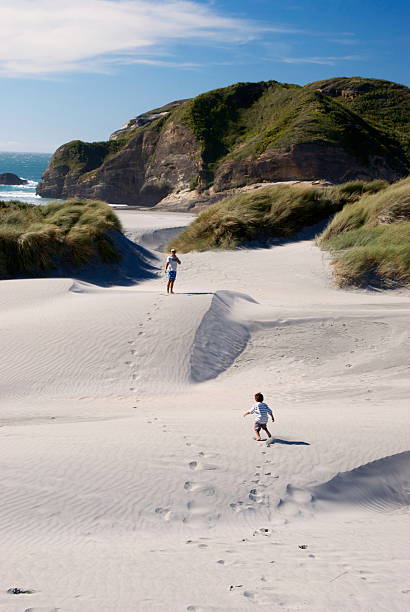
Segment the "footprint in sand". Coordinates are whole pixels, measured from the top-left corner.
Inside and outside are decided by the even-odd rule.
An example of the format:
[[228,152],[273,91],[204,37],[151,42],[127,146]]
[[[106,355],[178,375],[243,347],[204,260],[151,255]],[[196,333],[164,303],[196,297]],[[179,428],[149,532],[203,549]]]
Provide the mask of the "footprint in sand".
[[189,464],[189,468],[192,470],[200,470],[209,471],[218,469],[218,466],[210,464],[205,464],[199,463],[196,461],[191,461]]
[[278,506],[279,511],[288,516],[297,516],[301,514],[302,510],[308,510],[312,500],[311,492],[288,485],[286,491],[284,498],[279,501]]
[[238,501],[230,504],[229,505],[232,510],[238,513],[246,512],[250,513],[254,513],[255,509],[252,505],[246,504],[242,501]]
[[180,513],[176,512],[175,512],[169,508],[167,508],[157,507],[154,512],[164,520],[168,522],[169,521],[183,521],[183,517]]
[[[262,587],[263,593],[258,593],[249,590],[243,591],[243,596],[254,603],[261,605],[272,604],[273,598],[272,600],[272,595],[269,595],[269,592],[274,590],[269,587]],[[280,606],[284,604],[279,603]]]
[[58,608],[40,607],[31,607],[25,609],[24,612],[57,612],[61,609]]
[[184,488],[186,491],[190,491],[199,494],[207,496],[211,496],[215,495],[215,490],[213,487],[209,486],[199,483],[190,481],[186,481],[184,484]]
[[263,495],[260,493],[258,493],[257,489],[251,489],[248,496],[250,500],[256,503],[263,503]]

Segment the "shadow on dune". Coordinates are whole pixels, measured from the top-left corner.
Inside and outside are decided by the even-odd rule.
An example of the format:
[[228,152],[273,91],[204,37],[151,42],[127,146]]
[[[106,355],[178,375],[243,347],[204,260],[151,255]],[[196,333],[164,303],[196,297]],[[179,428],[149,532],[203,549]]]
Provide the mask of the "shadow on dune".
[[121,260],[119,264],[105,264],[100,262],[87,265],[81,268],[64,269],[52,274],[53,277],[59,276],[67,277],[67,276],[96,285],[104,287],[112,285],[129,286],[141,281],[151,279],[157,276],[160,266],[158,258],[149,250],[133,242],[123,235],[113,232],[110,237],[116,249],[121,254]]
[[265,239],[250,241],[237,248],[253,249],[270,248],[274,246],[284,246],[292,243],[310,240],[314,240],[318,235],[322,233],[333,217],[333,215],[311,226],[307,226],[290,237],[268,237]]
[[200,324],[195,335],[190,361],[191,377],[191,382],[200,383],[215,378],[230,367],[246,346],[250,336],[247,326],[241,322],[234,319],[231,315],[233,307],[236,301],[256,302],[249,295],[230,291],[217,291],[213,296],[211,303]]
[[349,508],[382,512],[398,510],[410,507],[410,451],[406,451],[393,455],[384,457],[344,472],[339,473],[329,480],[318,485],[304,488],[299,488],[288,483],[286,493],[280,500],[277,506],[280,511],[290,516],[300,516],[305,511],[345,511]]
[[340,504],[358,506],[380,511],[403,507],[410,506],[410,451],[405,451],[394,455],[387,456],[363,465],[346,472],[339,473],[329,481],[311,488],[312,499],[315,504]]
[[41,278],[70,278],[103,287],[108,287],[114,285],[129,286],[142,281],[158,277],[161,266],[159,259],[154,253],[130,240],[124,235],[114,231],[108,234],[116,250],[121,256],[121,261],[117,264],[104,263],[96,258],[89,264],[79,267],[60,261],[56,268],[34,274],[27,274],[10,277],[18,279]]
[[303,441],[297,441],[280,439],[273,437],[272,440],[272,444],[276,444],[293,445],[310,445],[310,443]]

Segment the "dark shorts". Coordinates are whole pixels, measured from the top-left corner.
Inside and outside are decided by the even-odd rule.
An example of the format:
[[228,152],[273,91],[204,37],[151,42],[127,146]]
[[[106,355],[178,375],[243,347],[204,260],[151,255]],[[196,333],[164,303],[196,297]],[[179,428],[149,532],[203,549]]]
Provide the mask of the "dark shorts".
[[259,433],[261,429],[262,429],[267,432],[268,431],[267,427],[267,423],[263,423],[255,422],[254,427],[255,431]]
[[177,273],[176,271],[170,270],[168,272],[168,280],[171,281],[175,281]]

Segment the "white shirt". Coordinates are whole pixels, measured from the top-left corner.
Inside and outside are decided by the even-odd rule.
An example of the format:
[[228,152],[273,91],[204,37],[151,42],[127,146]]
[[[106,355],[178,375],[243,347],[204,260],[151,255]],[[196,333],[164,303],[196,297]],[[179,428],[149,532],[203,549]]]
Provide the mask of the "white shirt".
[[178,264],[177,259],[175,256],[169,255],[167,258],[168,267],[173,271],[175,271],[177,270],[177,266]]
[[268,421],[268,414],[272,414],[271,409],[263,402],[256,402],[252,407],[249,412],[255,415],[255,422],[266,424]]

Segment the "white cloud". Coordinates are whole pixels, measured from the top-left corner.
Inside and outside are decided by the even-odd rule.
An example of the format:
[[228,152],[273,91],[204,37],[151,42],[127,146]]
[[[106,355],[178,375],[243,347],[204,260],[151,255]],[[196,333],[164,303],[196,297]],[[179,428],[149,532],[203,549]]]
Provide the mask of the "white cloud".
[[[65,72],[92,72],[103,71],[114,64],[136,62],[151,63],[147,60],[137,59],[151,51],[157,52],[159,47],[173,42],[193,40],[211,43],[243,44],[259,36],[263,32],[288,32],[292,30],[262,26],[252,22],[223,15],[210,5],[186,0],[1,0],[0,9],[1,34],[0,41],[0,75],[48,75]],[[177,62],[165,62],[161,65],[178,65]],[[188,67],[189,62],[182,60],[182,67]]]

